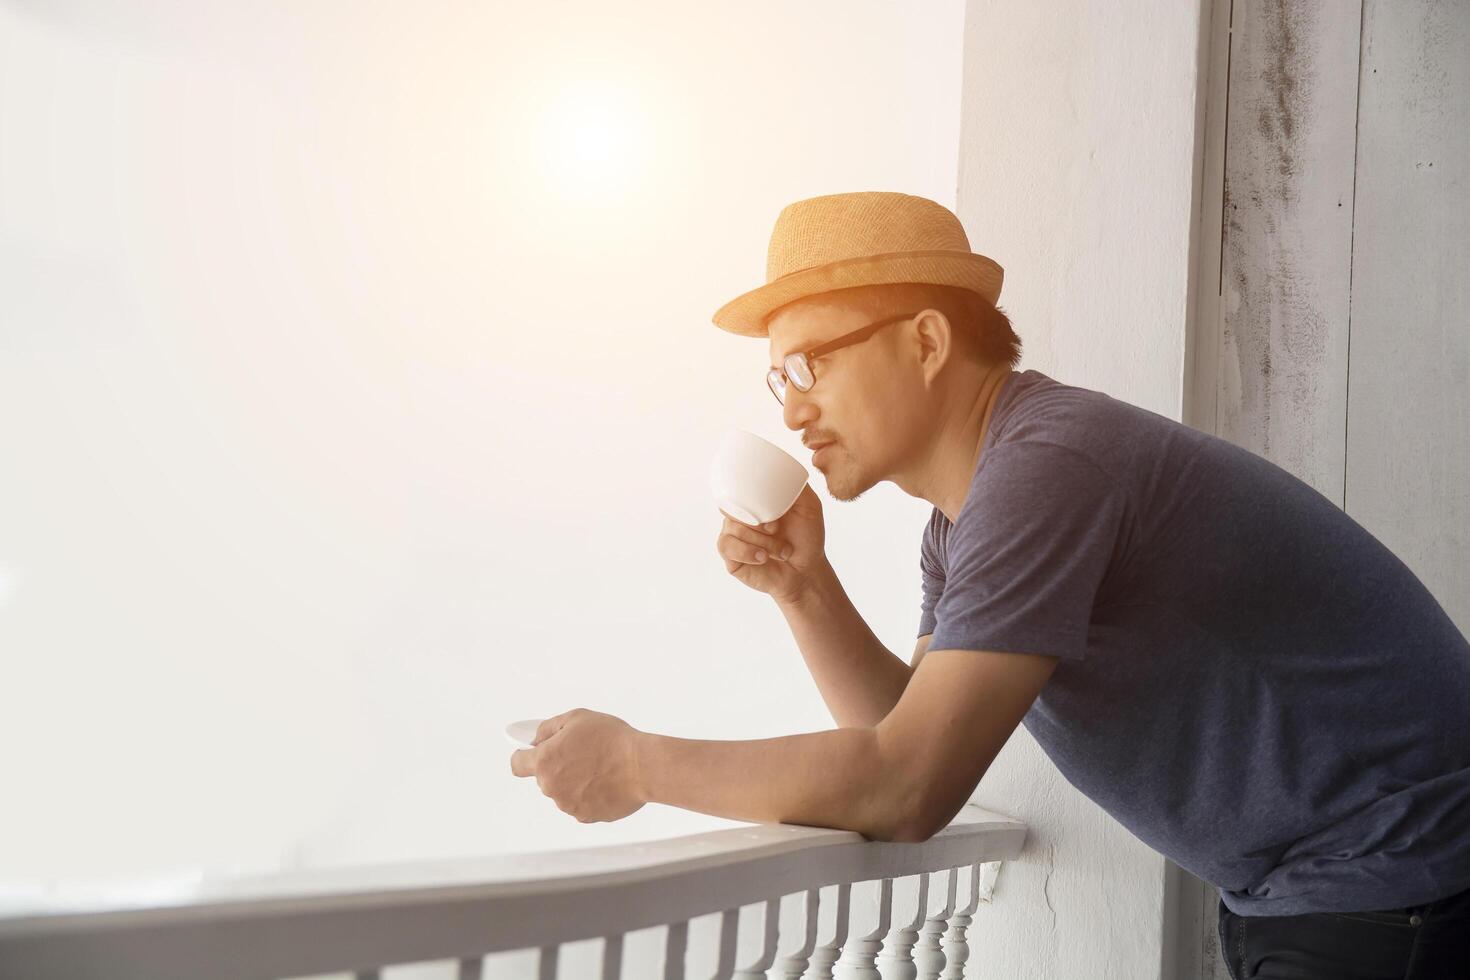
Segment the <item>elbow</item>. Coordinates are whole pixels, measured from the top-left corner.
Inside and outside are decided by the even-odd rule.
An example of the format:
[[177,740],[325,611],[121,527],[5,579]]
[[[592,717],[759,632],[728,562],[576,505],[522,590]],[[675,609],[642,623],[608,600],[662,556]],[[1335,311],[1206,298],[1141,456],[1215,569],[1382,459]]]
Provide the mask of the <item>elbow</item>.
[[939,828],[928,817],[928,812],[915,806],[910,801],[909,805],[901,807],[895,817],[889,821],[879,839],[890,842],[907,843],[922,843],[927,841],[937,833]]
[[865,765],[868,780],[864,791],[865,817],[873,832],[864,834],[872,840],[903,843],[923,843],[935,835],[948,822],[935,822],[934,788],[931,782],[906,754],[886,752],[876,728],[871,731],[876,743],[866,749],[865,761],[877,758],[879,766]]
[[905,831],[900,831],[889,835],[884,839],[889,842],[916,844],[923,843],[928,840],[931,835],[927,835]]
[[951,785],[936,785],[930,794],[911,793],[904,803],[900,805],[890,823],[890,834],[886,839],[897,842],[924,843],[944,830],[969,801],[973,787],[962,787]]
[[935,831],[925,825],[915,825],[914,824],[897,826],[884,839],[891,842],[919,844],[926,842],[935,835]]
[[968,781],[939,778],[911,784],[905,800],[895,809],[890,809],[892,833],[888,839],[899,842],[923,843],[945,830],[971,799],[977,784]]

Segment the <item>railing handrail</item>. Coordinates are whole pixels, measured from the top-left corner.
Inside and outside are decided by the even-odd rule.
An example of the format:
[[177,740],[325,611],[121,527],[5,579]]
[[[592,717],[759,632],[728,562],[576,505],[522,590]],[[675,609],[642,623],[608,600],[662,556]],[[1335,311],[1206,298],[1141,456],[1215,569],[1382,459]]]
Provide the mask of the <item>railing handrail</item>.
[[871,842],[856,832],[783,824],[762,824],[645,842],[468,859],[308,870],[206,880],[168,902],[0,917],[0,976],[81,977],[98,968],[115,980],[191,975],[221,977],[297,976],[391,963],[467,957],[631,932],[824,886],[899,877],[1015,858],[1025,841],[1024,823],[968,804],[943,831],[923,843]]

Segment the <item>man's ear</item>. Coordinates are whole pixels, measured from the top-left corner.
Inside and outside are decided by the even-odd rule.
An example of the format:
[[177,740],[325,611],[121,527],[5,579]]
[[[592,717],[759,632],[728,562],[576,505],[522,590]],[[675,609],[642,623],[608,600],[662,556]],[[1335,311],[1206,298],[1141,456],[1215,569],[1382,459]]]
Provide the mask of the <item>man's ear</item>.
[[926,385],[931,385],[943,367],[953,356],[954,352],[952,328],[943,313],[933,309],[926,309],[912,322],[916,346],[916,356],[923,372]]

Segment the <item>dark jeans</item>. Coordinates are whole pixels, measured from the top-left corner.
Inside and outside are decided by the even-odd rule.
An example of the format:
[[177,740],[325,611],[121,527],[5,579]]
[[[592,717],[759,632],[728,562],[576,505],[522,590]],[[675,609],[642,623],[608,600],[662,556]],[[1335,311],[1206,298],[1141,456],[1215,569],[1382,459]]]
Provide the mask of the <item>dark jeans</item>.
[[1284,916],[1247,917],[1234,914],[1220,901],[1218,909],[1218,928],[1224,960],[1233,980],[1431,980],[1470,980],[1470,890],[1421,906],[1389,910],[1343,913],[1319,913]]

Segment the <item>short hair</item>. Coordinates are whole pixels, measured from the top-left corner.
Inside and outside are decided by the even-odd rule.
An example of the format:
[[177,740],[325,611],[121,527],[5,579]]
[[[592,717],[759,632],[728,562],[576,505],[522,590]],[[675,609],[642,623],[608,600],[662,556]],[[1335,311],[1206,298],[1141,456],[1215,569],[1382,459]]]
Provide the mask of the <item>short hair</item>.
[[924,283],[896,283],[868,285],[834,290],[808,297],[855,309],[876,320],[889,316],[932,308],[942,312],[951,325],[956,346],[967,359],[984,364],[1004,363],[1013,369],[1019,364],[1022,344],[1007,315],[976,292],[961,287]]

